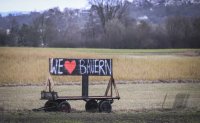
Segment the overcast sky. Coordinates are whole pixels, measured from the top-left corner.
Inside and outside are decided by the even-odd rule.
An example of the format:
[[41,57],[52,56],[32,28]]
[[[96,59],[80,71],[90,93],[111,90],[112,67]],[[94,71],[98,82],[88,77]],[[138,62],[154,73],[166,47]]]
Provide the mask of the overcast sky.
[[0,0],[0,12],[4,12],[17,11],[37,11],[46,10],[50,8],[57,7],[59,7],[61,11],[62,10],[67,7],[70,8],[84,8],[88,6],[87,0]]

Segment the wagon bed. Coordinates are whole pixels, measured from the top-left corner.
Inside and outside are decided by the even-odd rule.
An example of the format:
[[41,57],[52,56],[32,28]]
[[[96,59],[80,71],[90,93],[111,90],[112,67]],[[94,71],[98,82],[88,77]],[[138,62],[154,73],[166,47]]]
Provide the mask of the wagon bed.
[[86,97],[80,96],[61,96],[56,99],[61,100],[89,100],[93,99],[97,100],[101,100],[114,99],[120,99],[120,97],[105,96],[90,96]]

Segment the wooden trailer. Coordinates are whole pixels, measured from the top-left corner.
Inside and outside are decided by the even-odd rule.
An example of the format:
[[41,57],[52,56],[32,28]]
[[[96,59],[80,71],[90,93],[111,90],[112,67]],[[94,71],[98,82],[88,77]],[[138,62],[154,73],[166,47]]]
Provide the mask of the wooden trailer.
[[[71,107],[69,103],[70,100],[82,100],[86,102],[85,107],[86,111],[91,112],[97,112],[95,111],[104,112],[108,112],[108,113],[112,111],[112,105],[110,105],[114,102],[114,98],[119,100],[120,98],[116,85],[114,78],[113,79],[112,59],[75,59],[55,58],[50,58],[49,61],[49,71],[51,75],[51,76],[58,75],[82,76],[82,95],[80,96],[59,96],[58,93],[51,90],[52,82],[51,84],[52,79],[48,79],[48,91],[42,91],[41,94],[41,99],[44,100],[49,100],[45,103],[44,107],[44,111],[57,111],[68,112],[68,114],[71,110]],[[106,89],[105,90],[105,94],[101,96],[89,96],[88,94],[89,80],[89,76],[110,76],[110,80],[109,81]],[[112,94],[115,93],[115,97],[114,94]]]

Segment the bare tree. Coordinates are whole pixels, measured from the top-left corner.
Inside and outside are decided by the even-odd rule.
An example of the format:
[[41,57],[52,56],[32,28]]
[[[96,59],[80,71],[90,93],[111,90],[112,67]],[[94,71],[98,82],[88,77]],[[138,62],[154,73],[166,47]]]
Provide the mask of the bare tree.
[[111,19],[113,20],[109,20],[106,24],[106,40],[105,45],[106,43],[105,47],[107,46],[109,48],[123,48],[125,47],[123,46],[127,44],[124,44],[123,40],[125,35],[125,31],[126,29],[124,25],[117,19]]
[[186,17],[174,16],[176,17],[168,17],[166,21],[166,30],[168,35],[169,41],[170,41],[173,48],[179,47],[186,48],[188,47],[188,42],[191,40],[188,38],[192,37],[190,36],[192,31],[190,30],[192,30],[190,20]]
[[96,11],[99,17],[103,28],[105,28],[106,22],[108,22],[108,21],[113,19],[114,18],[120,19],[124,17],[126,15],[129,4],[130,3],[126,0],[88,0],[90,5],[92,6],[91,8]]

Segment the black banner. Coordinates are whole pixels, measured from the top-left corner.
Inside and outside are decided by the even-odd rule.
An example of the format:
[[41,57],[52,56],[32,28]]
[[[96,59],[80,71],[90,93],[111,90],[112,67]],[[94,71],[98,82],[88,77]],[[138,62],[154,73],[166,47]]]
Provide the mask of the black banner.
[[112,74],[112,59],[74,59],[56,58],[50,58],[49,61],[49,70],[50,74],[55,75],[88,75],[105,76],[111,76]]

